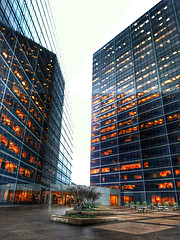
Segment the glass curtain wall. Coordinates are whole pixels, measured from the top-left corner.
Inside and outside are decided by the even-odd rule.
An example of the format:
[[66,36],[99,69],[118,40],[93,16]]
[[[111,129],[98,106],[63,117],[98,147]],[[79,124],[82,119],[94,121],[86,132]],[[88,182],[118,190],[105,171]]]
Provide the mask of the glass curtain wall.
[[[2,0],[0,6],[0,95],[0,199],[0,203],[10,203],[45,202],[48,198],[48,191],[52,183],[65,184],[71,184],[72,140],[72,126],[69,111],[69,97],[67,93],[67,85],[64,80],[64,75],[60,66],[61,58],[56,43],[55,28],[52,17],[49,1],[12,1]],[[62,128],[63,122],[68,118],[68,123]],[[60,148],[60,146],[65,140],[67,144]]]
[[159,202],[163,203],[167,201],[171,204],[180,200],[179,190],[180,186],[179,128],[180,122],[180,84],[179,86],[180,72],[179,58],[180,54],[180,30],[179,22],[180,2],[172,0],[172,1],[163,0],[94,54],[93,59],[92,100],[92,120],[91,143],[91,185],[121,189],[122,202],[131,201],[143,201],[152,202],[156,204]]

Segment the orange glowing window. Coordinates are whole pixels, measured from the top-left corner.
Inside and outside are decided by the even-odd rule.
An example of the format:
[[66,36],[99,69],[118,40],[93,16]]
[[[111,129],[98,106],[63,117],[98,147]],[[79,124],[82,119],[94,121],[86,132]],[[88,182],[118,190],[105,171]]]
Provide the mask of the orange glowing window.
[[134,98],[135,100],[135,96],[134,95],[132,96],[127,98],[121,101],[118,101],[118,105],[120,105],[133,100]]
[[21,110],[16,110],[17,115],[22,119],[26,116],[25,115]]
[[109,120],[105,122],[105,126],[106,125],[110,124],[112,120]]
[[17,166],[15,164],[11,163],[8,161],[7,160],[5,167],[6,170],[13,173],[14,172],[16,172],[17,168]]
[[180,182],[177,182],[177,187],[180,188]]
[[101,130],[101,133],[107,132],[115,129],[115,125],[111,125],[113,126],[110,126]]
[[21,97],[19,96],[22,94],[19,88],[14,84],[13,85],[13,90],[15,94],[16,92],[17,96]]
[[119,189],[119,186],[117,185],[113,186],[110,186],[111,189]]
[[124,180],[127,180],[128,179],[127,175],[124,175]]
[[144,167],[149,167],[148,162],[144,162]]
[[180,170],[175,170],[175,174],[177,175],[180,175]]
[[105,180],[105,177],[102,177],[102,182],[106,181]]
[[110,172],[110,168],[108,167],[104,168],[102,168],[101,171],[102,173],[109,172]]
[[23,150],[22,155],[23,158],[26,158],[27,156],[27,152]]
[[142,175],[134,175],[134,179],[142,179]]
[[131,138],[127,138],[129,139],[125,139],[125,142],[130,142],[131,140]]
[[95,150],[95,149],[94,145],[92,148],[91,146],[91,151]]
[[25,171],[25,176],[29,178],[30,178],[30,170],[29,172],[26,168]]
[[99,94],[97,94],[93,97],[91,97],[95,99],[99,97]]
[[116,111],[114,111],[112,112],[102,116],[101,117],[102,121],[104,118],[107,118],[111,116],[116,114]]
[[99,103],[100,100],[99,99],[97,100],[92,103],[93,105]]
[[138,104],[143,103],[141,102],[145,102],[156,97],[159,97],[159,93],[155,93],[157,94],[154,94],[143,99],[139,100],[138,99]]
[[172,115],[171,117],[171,115],[167,117],[168,121],[179,120],[180,120],[180,114],[176,114]]
[[116,135],[116,133],[114,133],[104,136],[101,137],[101,140],[104,140],[115,137]]
[[132,111],[128,113],[130,114],[128,115],[132,116],[136,114],[138,112],[134,111]]
[[0,143],[5,146],[7,147],[9,142],[9,140],[3,136],[1,134],[0,136]]
[[145,94],[143,93],[138,93],[137,96],[138,99],[139,97]]
[[159,189],[173,188],[173,183],[171,182],[167,183],[161,183],[157,185],[159,185]]
[[92,115],[93,117],[97,116],[100,112],[101,111],[98,111]]
[[92,133],[91,132],[91,137],[94,137],[96,135]]
[[92,140],[91,143],[94,143],[99,142],[99,138],[96,138]]
[[145,124],[140,125],[140,129],[148,128],[153,126],[158,125],[163,123],[163,119],[159,119],[152,122],[149,122]]
[[134,127],[122,130],[119,131],[119,135],[122,135],[136,131],[137,131],[137,126]]
[[118,109],[118,113],[119,113],[128,109],[136,105],[136,104],[137,103],[133,102],[128,105],[124,107],[121,107],[121,105]]
[[126,202],[130,202],[131,201],[130,198],[132,197],[127,196],[123,196],[123,202],[125,203]]
[[133,117],[129,120],[125,121],[118,124],[120,127],[127,124],[128,125],[132,124],[134,119],[134,117]]
[[20,175],[24,175],[25,169],[21,167],[20,166],[19,173]]
[[100,106],[100,105],[98,105],[94,107],[96,108],[94,109],[98,109]]
[[99,169],[92,169],[90,173],[92,174],[96,174],[99,173]]
[[2,114],[1,121],[9,126],[11,125],[11,121],[10,118],[8,118],[3,112]]
[[103,155],[101,156],[106,155],[112,154],[112,150],[108,150],[106,151],[105,151],[101,154]]
[[99,119],[99,117],[93,117],[95,118],[91,121],[93,122],[97,122]]
[[160,176],[163,177],[167,177],[165,176],[171,175],[171,171],[169,170],[165,171],[160,172]]
[[141,163],[138,163],[134,164],[122,165],[120,169],[122,170],[126,170],[133,169],[141,168]]
[[29,120],[28,120],[27,124],[30,128],[32,126],[32,122]]
[[122,185],[122,190],[133,190],[135,187],[135,185]]
[[16,70],[13,72],[21,79],[22,79],[22,75]]
[[20,152],[20,147],[19,147],[11,141],[10,140],[9,149],[9,150],[17,154],[21,153]]
[[175,30],[170,30],[170,31],[163,35],[154,41],[157,42],[162,39],[166,37],[166,36],[170,34]]
[[119,168],[117,167],[113,167],[113,171],[119,171]]
[[31,155],[30,158],[30,160],[28,160],[32,163],[35,163],[36,165],[36,162],[35,157]]
[[111,109],[112,107],[113,106],[109,106],[101,110],[101,113],[103,113]]

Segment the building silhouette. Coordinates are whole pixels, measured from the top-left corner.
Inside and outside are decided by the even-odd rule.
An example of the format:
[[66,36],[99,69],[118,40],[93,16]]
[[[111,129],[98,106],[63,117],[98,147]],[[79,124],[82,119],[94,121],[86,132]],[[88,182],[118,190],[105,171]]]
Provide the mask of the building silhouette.
[[67,85],[65,81],[62,66],[60,66],[62,62],[56,42],[55,28],[50,7],[49,1],[12,1],[2,0],[0,4],[0,204],[27,203],[43,203],[48,201],[50,188],[52,184],[63,185],[71,184],[72,139],[72,126],[69,105],[69,95]]
[[180,202],[180,23],[180,1],[172,0],[162,0],[156,5],[96,52],[93,56],[92,99],[92,119],[91,142],[91,170],[90,181],[92,186],[98,186],[112,188],[116,188],[121,190],[121,202],[142,201],[152,202],[156,204],[159,202],[163,203],[167,200],[171,205],[175,202]]

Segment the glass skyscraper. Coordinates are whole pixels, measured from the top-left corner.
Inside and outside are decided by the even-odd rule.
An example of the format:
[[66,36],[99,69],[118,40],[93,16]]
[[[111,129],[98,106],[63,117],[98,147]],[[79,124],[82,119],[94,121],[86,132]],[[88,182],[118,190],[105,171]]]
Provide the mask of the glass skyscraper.
[[55,26],[53,20],[49,1],[43,0],[18,1],[14,0],[1,0],[0,5],[0,204],[6,204],[34,202],[47,202],[49,191],[51,184],[71,184],[72,142],[72,126],[70,112],[69,95],[67,85],[64,79],[64,75],[61,64],[61,59],[56,41]]
[[155,6],[100,49],[93,56],[92,101],[91,158],[91,170],[90,181],[92,186],[99,186],[113,188],[121,189],[121,202],[140,201],[152,202],[156,204],[159,202],[163,203],[167,200],[171,205],[175,202],[180,202],[180,1],[172,0],[162,0]]

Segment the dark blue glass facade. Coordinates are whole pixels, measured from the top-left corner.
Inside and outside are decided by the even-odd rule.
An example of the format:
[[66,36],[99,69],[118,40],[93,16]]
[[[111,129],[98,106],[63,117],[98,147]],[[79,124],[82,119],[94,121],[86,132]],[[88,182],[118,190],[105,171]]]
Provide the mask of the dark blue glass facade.
[[67,90],[62,71],[59,62],[60,57],[57,48],[54,32],[55,32],[50,9],[49,1],[8,1],[2,0],[0,6],[0,110],[0,204],[43,202],[48,202],[48,195],[51,184],[71,184],[72,137],[72,133],[71,120],[68,114],[68,99]]
[[104,46],[93,55],[92,101],[92,120],[91,143],[91,185],[121,189],[122,203],[128,201],[144,201],[156,203],[168,201],[171,204],[180,201],[180,121],[180,27],[179,23],[180,5],[179,1],[169,0],[171,1],[163,0],[155,6],[122,32]]

